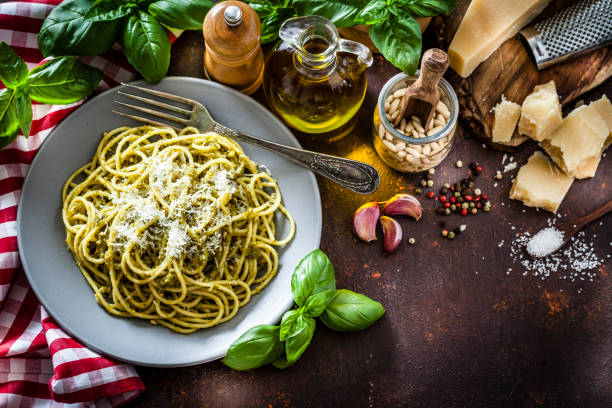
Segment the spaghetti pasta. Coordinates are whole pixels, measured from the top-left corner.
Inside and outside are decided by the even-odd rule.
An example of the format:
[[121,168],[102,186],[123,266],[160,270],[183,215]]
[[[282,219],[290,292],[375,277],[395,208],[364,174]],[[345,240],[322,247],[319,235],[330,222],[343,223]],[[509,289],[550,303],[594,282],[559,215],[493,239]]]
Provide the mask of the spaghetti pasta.
[[[194,128],[187,128],[178,133],[171,129],[144,126],[135,128],[122,127],[105,133],[92,160],[70,176],[62,190],[63,218],[66,229],[66,242],[85,278],[93,290],[97,302],[110,314],[140,318],[182,333],[189,333],[226,322],[275,276],[279,264],[275,247],[286,245],[296,232],[293,218],[283,205],[277,182],[266,172],[259,171],[258,167],[233,140],[214,133],[201,134]],[[281,240],[276,239],[275,214],[280,212],[289,222],[289,234]]]

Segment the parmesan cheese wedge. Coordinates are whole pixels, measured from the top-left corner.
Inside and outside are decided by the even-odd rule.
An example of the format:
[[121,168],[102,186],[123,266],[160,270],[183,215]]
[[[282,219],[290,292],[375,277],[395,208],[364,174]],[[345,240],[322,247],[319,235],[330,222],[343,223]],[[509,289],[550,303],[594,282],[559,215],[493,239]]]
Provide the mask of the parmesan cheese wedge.
[[513,102],[507,100],[502,95],[502,100],[494,107],[494,122],[492,132],[492,141],[497,143],[502,142],[509,142],[514,134],[521,112],[521,106]]
[[552,159],[568,176],[582,179],[594,176],[602,154],[604,143],[609,135],[608,127],[595,107],[591,104],[581,106],[575,109],[566,117],[558,128],[547,139],[543,140],[540,144]]
[[451,67],[462,77],[468,77],[479,64],[485,60],[507,40],[512,37],[544,9],[551,0],[472,0],[460,25],[450,45],[448,52]]
[[535,151],[526,164],[521,167],[515,179],[510,192],[510,198],[522,201],[525,206],[542,208],[554,213],[556,212],[561,203],[574,180],[575,179],[566,175],[540,151]]
[[562,111],[554,80],[541,85],[535,86],[533,91],[523,102],[520,120],[518,130],[520,134],[526,135],[537,141],[541,141],[553,132],[562,122]]
[[603,151],[612,143],[612,104],[605,94],[599,100],[595,101],[590,104],[596,109],[606,124],[609,131],[609,134],[604,143]]

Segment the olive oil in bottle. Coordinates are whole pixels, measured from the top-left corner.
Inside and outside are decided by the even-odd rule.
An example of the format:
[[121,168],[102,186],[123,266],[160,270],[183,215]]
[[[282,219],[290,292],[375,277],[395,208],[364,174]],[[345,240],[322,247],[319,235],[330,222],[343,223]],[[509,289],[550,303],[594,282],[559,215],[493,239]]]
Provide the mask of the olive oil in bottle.
[[305,133],[325,133],[338,128],[350,120],[359,109],[364,98],[367,85],[366,69],[371,63],[371,54],[365,46],[355,42],[339,39],[335,27],[327,20],[317,16],[290,18],[281,28],[281,41],[272,52],[267,61],[264,72],[264,89],[269,106],[290,126]]

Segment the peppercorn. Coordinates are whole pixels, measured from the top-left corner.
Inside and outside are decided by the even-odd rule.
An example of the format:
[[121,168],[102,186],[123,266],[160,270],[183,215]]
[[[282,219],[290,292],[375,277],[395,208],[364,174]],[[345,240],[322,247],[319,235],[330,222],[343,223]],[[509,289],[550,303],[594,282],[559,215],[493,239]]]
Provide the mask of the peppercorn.
[[481,190],[478,188],[477,187],[474,191],[474,194],[477,195],[481,195]]
[[481,200],[481,197],[479,196],[475,196],[474,198],[473,196],[473,201],[477,202]]
[[450,190],[454,192],[455,190],[455,186],[453,185],[449,187]]
[[475,203],[474,202],[470,202],[469,205],[470,208],[474,208],[475,207]]
[[488,195],[484,193],[481,195],[481,196],[483,200],[488,200]]
[[465,202],[461,204],[461,208],[463,209],[467,209],[469,206],[470,205],[466,202]]
[[454,231],[455,235],[459,235],[461,233],[461,229],[460,227],[456,227],[455,229],[454,227],[453,233]]
[[432,180],[428,180],[427,183],[427,187],[431,187],[429,188],[433,187],[434,183],[434,181]]
[[445,188],[449,189],[451,187],[449,183],[446,183],[442,186]]
[[426,179],[428,180],[432,180],[433,178],[434,177],[430,174],[428,172],[425,176]]
[[436,194],[432,191],[429,191],[427,194],[427,198],[432,199],[435,195]]
[[455,210],[456,212],[457,206],[453,204],[450,206],[450,210],[454,212]]
[[483,171],[483,167],[481,165],[477,165],[475,169],[477,173],[481,173]]
[[446,230],[442,230],[441,233],[441,234],[443,237],[447,237],[449,234],[450,233]]
[[473,198],[472,195],[466,194],[465,196],[464,194],[464,199],[467,201],[472,201]]
[[474,215],[476,215],[478,211],[476,208],[472,208],[471,210],[471,214]]
[[489,205],[485,205],[483,208],[484,213],[485,212],[489,212],[490,211],[490,207]]
[[415,188],[414,193],[418,195],[420,195],[422,192],[423,191],[419,188]]
[[439,200],[440,198],[440,201],[444,203],[445,202],[447,202],[447,197],[444,195],[440,195]]
[[427,185],[427,181],[423,179],[423,180],[420,181],[420,185],[423,187],[426,187]]
[[451,203],[455,203],[456,202],[456,198],[453,196],[452,195],[449,199],[449,200]]
[[444,195],[448,193],[448,189],[444,187],[440,189],[440,195]]
[[471,162],[469,165],[469,169],[471,170],[475,170],[477,165],[477,163],[475,162]]
[[461,213],[463,216],[467,215],[467,208],[466,210],[465,208],[461,210]]
[[412,245],[414,245],[416,241],[415,238],[412,237],[408,239],[408,243]]
[[470,188],[473,188],[475,185],[473,181],[471,181],[468,183],[468,187]]
[[461,193],[457,191],[455,191],[454,196],[456,198],[457,198],[461,197]]
[[451,210],[448,208],[447,207],[444,211],[444,215],[449,215],[451,214]]
[[450,203],[448,202],[444,202],[443,204],[444,208],[450,208]]
[[451,231],[451,232],[448,233],[448,239],[454,239],[455,237],[455,233]]
[[459,160],[455,163],[456,167],[461,168],[463,164],[461,160]]
[[477,203],[476,204],[476,208],[480,209],[482,208],[482,204],[479,202]]

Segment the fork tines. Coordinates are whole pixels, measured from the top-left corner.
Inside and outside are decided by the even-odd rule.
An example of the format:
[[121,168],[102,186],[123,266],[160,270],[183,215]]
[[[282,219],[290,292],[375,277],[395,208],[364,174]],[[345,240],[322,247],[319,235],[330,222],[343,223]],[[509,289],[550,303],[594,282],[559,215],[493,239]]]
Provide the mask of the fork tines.
[[[118,91],[118,93],[126,97],[174,112],[184,115],[188,118],[183,118],[162,112],[157,110],[130,104],[115,100],[114,102],[118,104],[144,113],[188,126],[190,121],[188,119],[193,112],[192,110],[181,108],[170,104],[144,97],[131,94],[126,92]],[[193,101],[179,96],[164,92],[141,87],[129,84],[122,83],[122,85],[162,98],[185,104],[193,107]],[[141,122],[153,124],[158,126],[169,127],[179,130],[178,128],[158,121],[125,113],[120,111],[112,110],[113,113],[136,120]]]

